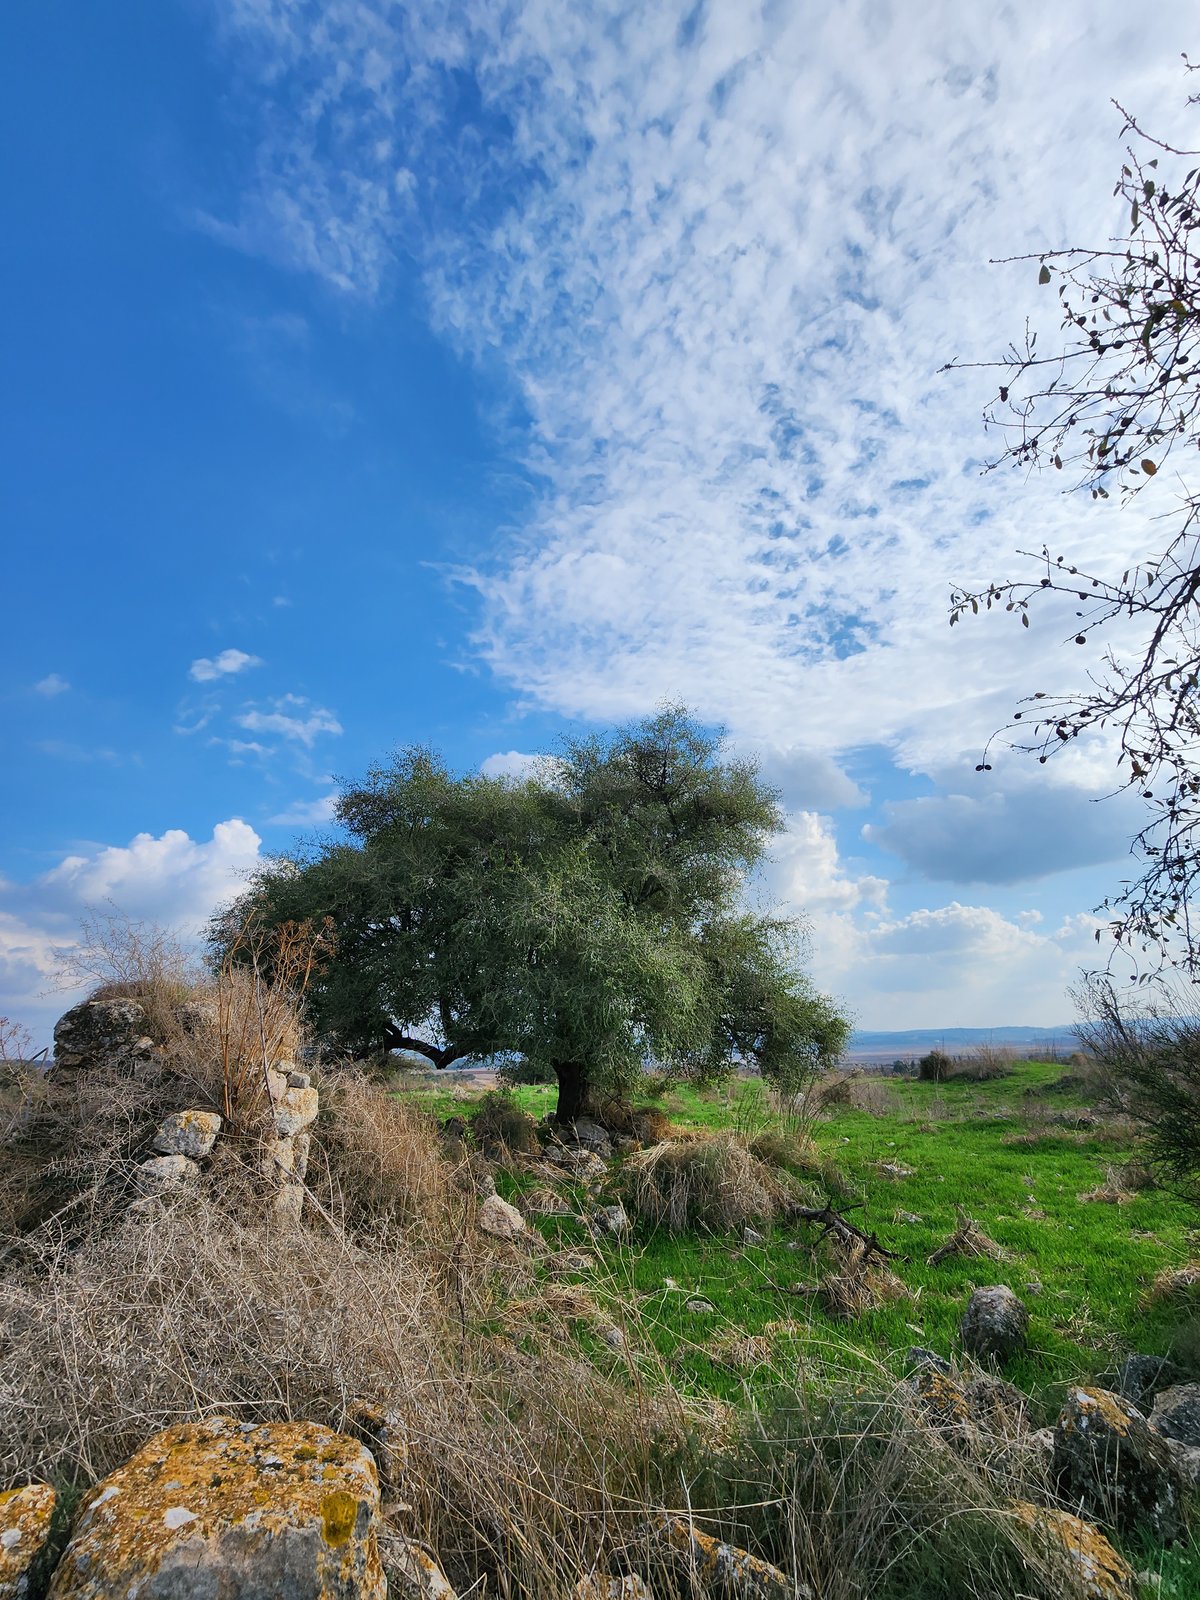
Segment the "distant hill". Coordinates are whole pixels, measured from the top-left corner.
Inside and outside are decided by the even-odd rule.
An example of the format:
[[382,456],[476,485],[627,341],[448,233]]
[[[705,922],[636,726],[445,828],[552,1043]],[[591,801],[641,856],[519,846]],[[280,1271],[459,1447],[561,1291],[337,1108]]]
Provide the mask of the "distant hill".
[[1056,1026],[1043,1027],[1016,1025],[992,1028],[939,1028],[893,1031],[856,1030],[850,1037],[847,1054],[853,1057],[892,1057],[922,1054],[936,1048],[951,1054],[961,1053],[981,1045],[1070,1053],[1079,1047],[1074,1023],[1064,1023]]

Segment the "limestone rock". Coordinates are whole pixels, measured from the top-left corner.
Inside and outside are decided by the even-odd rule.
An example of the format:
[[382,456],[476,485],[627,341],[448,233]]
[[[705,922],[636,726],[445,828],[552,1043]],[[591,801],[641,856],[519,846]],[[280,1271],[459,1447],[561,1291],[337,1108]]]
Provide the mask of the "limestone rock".
[[1200,1384],[1180,1384],[1165,1389],[1155,1397],[1149,1419],[1150,1426],[1165,1437],[1191,1447],[1200,1446]]
[[276,1137],[289,1138],[306,1130],[316,1118],[319,1107],[319,1096],[308,1075],[290,1070],[282,1071],[271,1068],[267,1070],[267,1082]]
[[1017,1502],[1013,1508],[1017,1520],[1032,1534],[1041,1554],[1052,1557],[1062,1552],[1081,1581],[1086,1600],[1133,1600],[1136,1585],[1133,1570],[1102,1533],[1090,1524],[1064,1511],[1050,1509],[1027,1502]]
[[631,1223],[623,1205],[618,1202],[614,1205],[597,1208],[588,1219],[595,1232],[606,1234],[616,1238],[622,1238],[630,1231]]
[[1108,1391],[1072,1387],[1055,1427],[1053,1468],[1062,1494],[1100,1520],[1114,1521],[1123,1531],[1145,1527],[1166,1543],[1184,1535],[1183,1479],[1168,1442],[1152,1429],[1142,1414],[1129,1402]]
[[124,1063],[148,1059],[153,1053],[153,1042],[146,1034],[147,1016],[142,1004],[131,1000],[86,1001],[66,1012],[59,1020],[54,1029],[54,1068],[76,1068],[108,1062]]
[[261,1164],[264,1177],[278,1182],[293,1178],[302,1182],[306,1174],[311,1142],[309,1134],[299,1134],[289,1138],[274,1138],[265,1140],[261,1147]]
[[163,1155],[148,1159],[136,1168],[133,1175],[136,1186],[145,1195],[154,1196],[177,1190],[199,1179],[200,1170],[195,1161],[188,1156],[180,1154]]
[[1028,1311],[1014,1292],[1005,1285],[994,1285],[977,1289],[972,1294],[960,1324],[960,1336],[965,1350],[978,1359],[1002,1361],[1026,1348],[1028,1329]]
[[696,1586],[701,1594],[722,1594],[729,1600],[812,1600],[812,1592],[806,1585],[792,1582],[780,1569],[742,1549],[702,1532],[686,1519],[665,1514],[648,1527],[647,1535],[660,1552]]
[[42,1580],[39,1568],[51,1527],[56,1501],[56,1491],[48,1484],[36,1482],[0,1494],[0,1600],[24,1600]]
[[456,1592],[433,1556],[413,1541],[401,1538],[388,1542],[388,1594],[406,1600],[457,1600]]
[[500,1239],[513,1239],[525,1230],[525,1221],[519,1210],[494,1193],[481,1204],[478,1215],[478,1224],[483,1232]]
[[546,1160],[561,1168],[575,1181],[590,1182],[602,1179],[608,1172],[603,1158],[593,1150],[581,1147],[570,1147],[562,1145],[549,1145],[544,1152]]
[[572,1592],[572,1600],[653,1600],[653,1594],[643,1578],[636,1574],[622,1576],[594,1573],[581,1578]]
[[87,1497],[49,1591],[50,1600],[124,1600],[135,1593],[142,1600],[279,1600],[384,1600],[387,1591],[378,1549],[379,1486],[374,1461],[360,1442],[312,1423],[258,1425],[215,1417],[174,1427],[156,1436]]
[[180,1155],[195,1159],[210,1155],[222,1125],[222,1118],[218,1113],[192,1109],[176,1112],[164,1119],[157,1129],[153,1142],[155,1150],[165,1155]]
[[1133,1354],[1126,1358],[1117,1371],[1113,1385],[1116,1392],[1142,1410],[1147,1412],[1159,1390],[1180,1382],[1185,1375],[1182,1369],[1166,1358],[1141,1354]]
[[910,1370],[918,1370],[927,1367],[948,1376],[953,1370],[950,1361],[929,1349],[915,1346],[908,1349],[906,1363]]

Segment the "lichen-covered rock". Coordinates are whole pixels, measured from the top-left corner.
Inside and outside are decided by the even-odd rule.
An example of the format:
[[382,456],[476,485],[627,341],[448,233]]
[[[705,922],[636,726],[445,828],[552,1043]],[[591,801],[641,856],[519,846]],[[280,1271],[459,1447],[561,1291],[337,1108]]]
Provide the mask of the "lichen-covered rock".
[[49,1484],[36,1482],[0,1494],[0,1600],[24,1600],[40,1584],[42,1559],[51,1529],[57,1494]]
[[906,1364],[911,1372],[924,1368],[930,1368],[949,1376],[953,1370],[950,1361],[935,1352],[924,1347],[913,1346],[907,1351]]
[[286,1139],[301,1133],[313,1123],[319,1111],[319,1095],[308,1075],[293,1070],[281,1071],[272,1068],[266,1073],[275,1133],[278,1138]]
[[969,1428],[972,1420],[969,1400],[964,1386],[951,1375],[933,1367],[922,1367],[909,1382],[907,1387],[923,1420],[938,1431],[957,1433]]
[[964,1349],[978,1359],[1003,1361],[1025,1349],[1028,1335],[1028,1311],[1017,1295],[1004,1284],[977,1288],[972,1294],[960,1324],[960,1335]]
[[131,1000],[84,1001],[66,1012],[58,1021],[54,1030],[54,1068],[76,1068],[105,1063],[124,1063],[147,1059],[153,1054],[154,1044],[147,1034],[147,1016],[142,1004]]
[[155,1437],[88,1496],[51,1584],[49,1600],[203,1600],[384,1600],[387,1591],[378,1549],[379,1486],[374,1461],[360,1442],[312,1423],[257,1425],[216,1417],[171,1428]]
[[653,1594],[643,1578],[635,1573],[622,1576],[593,1573],[580,1578],[572,1593],[574,1600],[653,1600]]
[[648,1525],[646,1535],[663,1556],[705,1595],[724,1595],[729,1600],[812,1600],[812,1592],[806,1585],[792,1582],[780,1569],[742,1549],[701,1531],[684,1518],[665,1514]]
[[135,1185],[146,1196],[156,1196],[180,1189],[196,1181],[200,1176],[200,1170],[195,1161],[185,1155],[175,1154],[155,1156],[142,1163],[135,1169],[133,1174]]
[[1149,1419],[1150,1426],[1165,1437],[1191,1447],[1200,1446],[1200,1384],[1179,1384],[1163,1390],[1155,1397]]
[[413,1541],[401,1538],[388,1541],[388,1595],[406,1600],[457,1600],[457,1594],[434,1557]]
[[494,1193],[481,1204],[478,1215],[478,1225],[483,1232],[500,1239],[513,1239],[525,1230],[525,1221],[520,1211]]
[[1064,1511],[1050,1509],[1027,1502],[1017,1502],[1013,1509],[1017,1519],[1030,1533],[1041,1554],[1052,1558],[1062,1551],[1074,1571],[1088,1600],[1131,1600],[1135,1592],[1135,1579],[1133,1570],[1102,1533],[1085,1521]]
[[1167,1441],[1151,1429],[1146,1419],[1131,1403],[1110,1392],[1098,1389],[1072,1388],[1055,1426],[1053,1468],[1061,1493],[1098,1520],[1114,1522],[1121,1530],[1148,1529],[1165,1542],[1173,1541],[1186,1533],[1182,1477]]
[[206,1157],[210,1154],[221,1129],[222,1117],[214,1112],[192,1109],[171,1114],[165,1118],[156,1131],[153,1143],[155,1150],[165,1155],[180,1155],[195,1159]]
[[631,1223],[623,1205],[619,1203],[597,1208],[589,1218],[593,1231],[599,1234],[606,1234],[615,1238],[622,1238],[630,1231]]

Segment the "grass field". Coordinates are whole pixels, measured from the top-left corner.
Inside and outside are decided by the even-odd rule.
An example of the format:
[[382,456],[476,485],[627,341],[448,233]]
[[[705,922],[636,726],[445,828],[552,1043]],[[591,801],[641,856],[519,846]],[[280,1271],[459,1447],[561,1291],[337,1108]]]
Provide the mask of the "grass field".
[[[812,1294],[791,1291],[811,1285],[821,1263],[813,1252],[815,1230],[801,1225],[765,1230],[763,1244],[745,1245],[739,1233],[671,1233],[641,1225],[626,1245],[606,1247],[607,1287],[597,1285],[618,1316],[636,1304],[639,1332],[669,1365],[676,1383],[729,1400],[799,1364],[886,1368],[899,1377],[908,1348],[917,1343],[953,1356],[959,1319],[972,1286],[1003,1281],[1015,1290],[1031,1310],[1030,1352],[1007,1373],[1049,1416],[1062,1384],[1099,1374],[1130,1350],[1191,1356],[1196,1324],[1187,1307],[1146,1297],[1155,1274],[1190,1258],[1197,1212],[1159,1187],[1137,1189],[1114,1204],[1080,1198],[1104,1187],[1135,1154],[1130,1129],[1102,1121],[1088,1126],[1082,1094],[1054,1090],[1062,1067],[1021,1062],[1008,1078],[982,1084],[870,1078],[859,1080],[858,1105],[834,1109],[815,1123],[812,1137],[843,1173],[855,1222],[906,1258],[894,1265],[909,1294],[848,1321],[825,1314]],[[681,1129],[759,1131],[773,1119],[759,1084],[744,1081],[720,1091],[675,1090],[661,1104]],[[930,1266],[926,1258],[952,1233],[961,1206],[1005,1252],[1005,1260],[951,1258]],[[470,1114],[480,1097],[462,1098],[439,1085],[416,1091],[438,1113]],[[553,1110],[552,1088],[521,1088],[515,1098],[535,1118]],[[556,1243],[583,1242],[584,1227],[568,1218],[537,1223]],[[500,1188],[511,1196],[532,1181],[519,1172],[499,1174]],[[712,1311],[687,1310],[687,1301],[703,1299]]]

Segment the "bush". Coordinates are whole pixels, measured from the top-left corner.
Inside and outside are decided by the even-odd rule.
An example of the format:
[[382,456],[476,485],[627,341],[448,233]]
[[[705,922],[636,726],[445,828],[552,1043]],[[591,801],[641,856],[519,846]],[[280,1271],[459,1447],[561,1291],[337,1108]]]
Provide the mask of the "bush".
[[471,1125],[475,1141],[480,1150],[492,1157],[501,1157],[511,1154],[536,1154],[540,1148],[536,1124],[533,1118],[521,1109],[507,1090],[493,1090],[484,1096]]
[[985,1044],[974,1046],[970,1054],[955,1061],[948,1075],[956,1080],[971,1082],[983,1082],[994,1081],[1011,1075],[1015,1069],[1012,1053],[1002,1047]]
[[942,1082],[949,1078],[954,1064],[951,1057],[936,1048],[920,1058],[917,1064],[917,1074],[920,1081],[933,1082]]
[[672,1139],[633,1154],[626,1162],[621,1175],[622,1193],[634,1212],[646,1220],[676,1233],[700,1226],[722,1231],[750,1223],[769,1224],[801,1196],[792,1175],[760,1160],[734,1134]]

